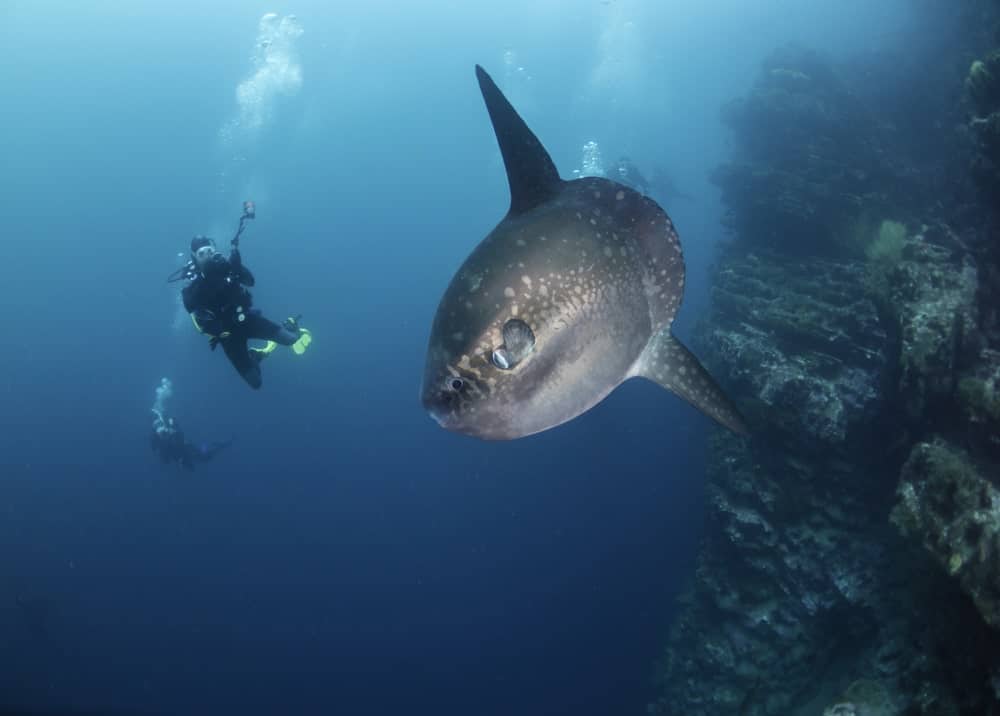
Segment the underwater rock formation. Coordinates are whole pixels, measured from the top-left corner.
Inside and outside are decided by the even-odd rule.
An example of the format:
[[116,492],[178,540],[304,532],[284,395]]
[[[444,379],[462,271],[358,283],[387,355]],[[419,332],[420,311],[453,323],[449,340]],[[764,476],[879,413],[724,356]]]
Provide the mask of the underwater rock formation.
[[789,46],[770,55],[751,94],[724,107],[723,118],[739,142],[735,160],[716,169],[712,178],[722,191],[723,200],[729,209],[728,223],[738,238],[788,254],[836,252],[840,235],[851,232],[855,217],[866,213],[889,214],[915,194],[912,183],[884,151],[881,129],[872,115],[825,61],[813,52]]
[[711,368],[732,393],[740,395],[766,449],[756,450],[722,436],[713,437],[708,479],[708,523],[694,582],[676,622],[661,674],[666,695],[650,712],[674,715],[673,704],[687,704],[686,714],[784,714],[805,697],[818,674],[834,667],[838,650],[870,639],[875,618],[872,601],[889,569],[884,523],[866,505],[885,501],[892,486],[879,483],[880,460],[870,460],[871,429],[884,409],[883,386],[892,370],[894,344],[867,289],[868,273],[865,264],[817,258],[789,262],[774,254],[730,251],[720,265],[713,294],[713,313],[699,342],[711,359]]
[[966,81],[966,87],[973,109],[968,125],[976,139],[977,151],[972,160],[972,174],[986,197],[990,202],[1000,202],[1000,49],[996,49],[983,58],[972,61]]
[[920,443],[913,450],[902,471],[902,480],[898,489],[899,501],[892,513],[892,520],[905,535],[920,541],[946,571],[958,580],[962,588],[971,598],[985,621],[995,628],[1000,628],[1000,491],[981,475],[966,453],[940,440],[928,443]]
[[714,279],[713,298],[716,314],[725,319],[711,322],[702,341],[712,347],[713,369],[740,393],[754,398],[746,407],[750,421],[767,429],[776,439],[800,443],[808,440],[814,449],[837,449],[855,428],[873,418],[879,406],[882,376],[888,363],[889,340],[874,303],[865,293],[866,268],[862,265],[819,258],[803,259],[790,264],[764,252],[730,256]]
[[905,259],[880,269],[884,276],[886,311],[895,314],[894,323],[900,328],[899,379],[894,389],[899,397],[907,420],[915,424],[932,421],[938,411],[947,412],[941,404],[950,402],[956,385],[958,367],[977,331],[977,307],[978,273],[973,258],[946,227],[925,228],[924,233],[907,244]]
[[[693,579],[683,596],[658,673],[660,696],[647,712],[667,716],[858,715],[862,716],[1000,714],[1000,351],[996,226],[974,223],[967,212],[940,206],[922,208],[881,186],[885,173],[908,164],[906,154],[884,155],[862,169],[862,148],[880,147],[878,121],[868,121],[852,95],[813,55],[784,55],[766,64],[751,97],[726,111],[744,163],[729,165],[718,174],[735,236],[723,251],[715,271],[711,313],[699,329],[698,350],[726,390],[743,407],[755,433],[749,444],[718,433],[710,437],[706,525]],[[800,111],[786,147],[767,138],[766,118],[777,105]],[[819,161],[807,152],[812,130],[831,145]],[[940,159],[949,171],[967,171],[969,154]],[[844,137],[840,127],[871,128],[869,138]],[[964,78],[957,67],[953,82],[961,88]]]
[[[962,346],[976,327],[976,271],[969,255],[947,245],[948,230],[938,227],[906,237],[898,263],[801,258],[791,262],[775,254],[745,254],[734,248],[721,260],[713,296],[713,311],[698,346],[725,387],[740,398],[758,432],[751,447],[723,435],[712,436],[707,484],[709,512],[694,580],[684,597],[659,674],[663,697],[649,708],[654,714],[741,714],[821,713],[829,706],[834,713],[903,714],[972,713],[994,695],[986,686],[994,669],[1000,676],[1000,634],[983,635],[983,621],[961,594],[985,593],[999,584],[984,573],[989,562],[961,553],[965,572],[977,584],[954,583],[898,534],[886,519],[895,499],[901,466],[905,486],[919,475],[909,446],[937,411],[955,415],[954,395],[965,371]],[[937,545],[931,534],[950,525],[925,514],[906,535]],[[880,693],[877,707],[861,702],[858,681],[867,680],[866,693]],[[911,500],[895,522],[925,506],[925,501]]]

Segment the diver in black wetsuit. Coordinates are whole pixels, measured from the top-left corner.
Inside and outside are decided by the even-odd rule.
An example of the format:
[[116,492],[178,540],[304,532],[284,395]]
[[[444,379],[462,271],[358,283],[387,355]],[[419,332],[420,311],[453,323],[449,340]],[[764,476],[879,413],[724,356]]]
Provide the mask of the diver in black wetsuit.
[[651,190],[651,186],[647,179],[643,176],[634,163],[627,156],[622,156],[616,163],[611,178],[630,187],[643,194],[648,196]]
[[[221,344],[227,357],[239,373],[252,388],[259,389],[262,384],[260,362],[279,345],[291,346],[296,354],[302,354],[312,339],[308,329],[300,328],[295,318],[290,318],[280,325],[264,318],[258,310],[252,308],[252,297],[247,287],[252,287],[255,282],[253,275],[243,264],[239,248],[239,239],[247,220],[255,218],[253,202],[245,202],[238,230],[231,242],[231,251],[228,259],[216,250],[214,242],[206,237],[198,236],[191,240],[191,259],[183,269],[167,280],[189,279],[190,283],[182,290],[183,303],[198,330],[211,338],[210,345],[212,349]],[[250,348],[247,342],[253,339],[268,341],[263,348]]]
[[206,444],[194,444],[187,441],[178,423],[174,418],[165,416],[154,408],[154,417],[150,439],[151,447],[159,456],[164,463],[178,463],[187,470],[192,471],[197,463],[211,461],[217,453],[230,445],[231,441]]
[[622,156],[616,163],[610,176],[614,180],[626,185],[647,196],[654,196],[660,202],[672,202],[678,199],[693,200],[693,196],[680,191],[668,175],[654,166],[651,180],[646,178],[639,170],[637,166],[626,156]]

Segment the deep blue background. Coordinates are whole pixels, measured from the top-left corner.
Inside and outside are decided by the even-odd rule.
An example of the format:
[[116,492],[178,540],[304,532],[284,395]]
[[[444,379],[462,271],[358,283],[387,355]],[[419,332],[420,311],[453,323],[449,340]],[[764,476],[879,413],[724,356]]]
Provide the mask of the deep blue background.
[[[579,165],[583,142],[598,139],[608,160],[626,152],[646,170],[662,165],[693,199],[666,206],[680,230],[689,262],[690,290],[678,328],[686,336],[708,292],[704,276],[721,233],[717,197],[706,175],[729,151],[717,117],[721,103],[747,90],[766,51],[790,39],[836,54],[891,44],[907,32],[896,3],[772,3],[552,2],[374,2],[333,9],[315,2],[163,4],[6,2],[0,10],[0,215],[1,302],[6,320],[0,362],[0,702],[115,706],[169,713],[260,713],[641,714],[678,590],[692,563],[700,525],[705,418],[649,384],[627,384],[585,417],[553,431],[514,443],[488,444],[446,433],[423,414],[417,398],[427,334],[438,299],[459,262],[503,214],[508,200],[502,166],[471,68],[478,61],[502,80],[504,51],[512,49],[533,79],[507,88],[564,173]],[[244,240],[244,259],[257,275],[256,302],[271,317],[302,311],[317,340],[306,356],[277,355],[265,365],[265,389],[252,393],[177,313],[176,288],[163,282],[193,234],[209,232],[224,243],[247,196],[257,199],[259,216]],[[275,98],[273,121],[235,150],[220,143],[219,132],[235,114],[234,88],[248,76],[258,18],[269,11],[297,13],[306,32],[297,44],[304,82],[296,96]],[[236,439],[235,448],[192,476],[160,465],[146,444],[153,388],[163,375],[175,381],[172,409],[193,437]],[[41,624],[26,618],[17,596],[42,606]]]

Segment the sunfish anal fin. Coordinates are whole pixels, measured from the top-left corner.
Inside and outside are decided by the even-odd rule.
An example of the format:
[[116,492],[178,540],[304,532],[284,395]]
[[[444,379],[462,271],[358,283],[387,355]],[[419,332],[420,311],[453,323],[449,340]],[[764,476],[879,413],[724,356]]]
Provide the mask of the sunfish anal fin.
[[749,432],[742,416],[698,360],[667,328],[653,336],[630,372],[630,376],[643,377],[656,383],[677,395],[725,427],[739,434],[745,434]]
[[563,183],[547,151],[482,67],[476,64],[476,74],[499,145],[507,173],[511,197],[510,216],[523,213],[555,197],[562,188]]

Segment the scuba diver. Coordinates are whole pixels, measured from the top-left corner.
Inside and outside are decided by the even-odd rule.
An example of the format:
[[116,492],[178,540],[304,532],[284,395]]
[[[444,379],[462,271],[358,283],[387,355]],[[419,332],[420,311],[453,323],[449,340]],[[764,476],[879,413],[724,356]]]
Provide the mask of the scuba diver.
[[670,177],[655,167],[652,176],[652,180],[647,179],[627,156],[622,156],[615,164],[611,178],[630,187],[647,196],[654,196],[659,201],[671,203],[676,199],[692,200],[694,197],[679,190]]
[[197,463],[210,461],[222,450],[230,445],[232,441],[194,444],[187,441],[179,424],[174,418],[167,415],[165,404],[172,395],[172,382],[164,377],[156,390],[156,399],[152,408],[153,420],[150,441],[151,447],[164,463],[178,463],[188,471],[192,471]]
[[640,193],[648,196],[650,192],[651,187],[648,181],[640,172],[634,163],[626,156],[622,156],[616,163],[611,178],[634,189]]
[[[183,303],[197,329],[210,338],[209,345],[213,351],[220,343],[225,354],[237,371],[252,388],[259,389],[262,384],[260,362],[280,345],[289,346],[297,354],[302,354],[312,341],[311,333],[298,325],[298,317],[286,319],[281,325],[264,318],[258,310],[252,308],[252,297],[248,288],[255,285],[253,274],[243,265],[238,243],[248,220],[255,219],[255,207],[252,201],[245,201],[235,236],[231,240],[231,250],[228,259],[218,252],[212,239],[202,236],[195,236],[190,243],[191,257],[187,264],[169,277],[168,282],[183,280],[190,281],[182,290]],[[263,347],[249,347],[248,342],[254,339],[267,341]]]

